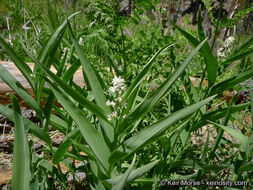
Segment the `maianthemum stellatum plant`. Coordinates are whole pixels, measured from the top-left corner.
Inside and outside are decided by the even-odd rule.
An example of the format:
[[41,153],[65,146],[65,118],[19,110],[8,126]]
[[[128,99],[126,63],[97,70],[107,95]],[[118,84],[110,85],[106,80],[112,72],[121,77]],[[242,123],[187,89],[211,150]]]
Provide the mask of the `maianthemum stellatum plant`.
[[[186,37],[195,48],[185,61],[179,64],[164,82],[154,92],[148,92],[145,97],[139,98],[139,92],[143,81],[151,68],[155,63],[156,57],[173,47],[173,43],[160,50],[149,60],[129,86],[126,86],[124,79],[115,75],[109,87],[104,83],[99,74],[86,57],[71,28],[69,20],[78,13],[74,13],[56,29],[42,49],[39,55],[35,58],[27,49],[26,52],[35,64],[33,72],[23,59],[17,55],[9,45],[0,37],[0,45],[10,57],[29,83],[35,96],[35,100],[18,81],[0,64],[0,77],[35,111],[41,122],[38,126],[22,116],[17,99],[11,94],[12,108],[0,104],[0,112],[15,123],[15,135],[12,189],[53,189],[60,185],[64,190],[68,188],[67,175],[62,172],[60,162],[64,163],[68,167],[71,174],[76,177],[76,173],[81,171],[86,173],[86,182],[76,180],[85,187],[91,189],[122,189],[126,187],[136,189],[158,189],[160,179],[202,179],[210,172],[217,173],[229,167],[233,170],[231,180],[243,179],[242,174],[250,176],[253,164],[249,162],[252,154],[252,135],[249,139],[241,133],[227,126],[231,114],[247,108],[251,103],[236,105],[230,104],[225,108],[208,112],[205,105],[210,105],[217,99],[217,95],[228,89],[253,76],[253,70],[247,71],[215,85],[219,69],[219,65],[205,37],[199,20],[199,38],[190,35],[171,21],[174,26]],[[196,94],[196,88],[192,85],[185,89],[190,99],[190,104],[183,108],[151,123],[149,126],[141,127],[141,123],[156,106],[170,94],[170,90],[180,79],[185,85],[189,85],[189,77],[186,73],[186,69],[191,60],[199,51],[205,63],[209,86],[205,90],[204,95]],[[208,124],[212,124],[218,128],[218,135],[211,150],[208,149],[209,138],[207,138],[205,146],[201,153],[201,159],[184,159],[183,155],[190,145],[189,139],[192,132]],[[212,163],[224,132],[226,131],[241,142],[240,155],[236,155],[218,165]],[[238,60],[250,53],[249,49],[252,45],[253,37],[222,63],[227,65],[233,61]],[[42,158],[33,151],[33,141],[27,141],[27,133],[31,133],[43,141],[45,154]],[[53,147],[49,134],[49,126],[66,135],[59,147]],[[73,76],[79,67],[82,67],[84,77],[87,88],[82,89],[73,82]],[[73,63],[66,68],[66,56],[61,60],[62,54],[60,44],[68,46]],[[154,154],[150,148],[158,142],[164,145],[163,150]],[[57,108],[54,104],[55,99],[62,105],[62,109]],[[57,69],[56,75],[49,70],[52,65]],[[182,169],[186,175],[175,172],[178,167]],[[75,167],[75,159],[84,164]],[[146,161],[140,159],[142,150]],[[167,172],[163,173],[164,167],[167,167]],[[178,148],[178,142],[183,143]],[[222,123],[218,120],[223,118]],[[189,174],[188,168],[192,169]],[[44,107],[42,101],[46,102]],[[52,158],[52,163],[48,161]]]

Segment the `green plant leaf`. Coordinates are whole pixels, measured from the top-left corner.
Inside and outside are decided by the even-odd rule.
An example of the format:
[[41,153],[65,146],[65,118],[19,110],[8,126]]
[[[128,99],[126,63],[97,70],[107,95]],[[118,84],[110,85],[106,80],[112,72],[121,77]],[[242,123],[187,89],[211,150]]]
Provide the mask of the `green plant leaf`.
[[247,51],[241,52],[243,53],[234,54],[228,57],[223,63],[224,64],[230,63],[235,61],[240,60],[251,54],[253,52],[253,48],[250,48],[252,49],[248,49]]
[[79,137],[80,136],[80,132],[79,128],[76,128],[70,132],[65,138],[61,144],[58,148],[53,156],[53,158],[52,162],[57,165],[59,164],[59,163],[63,158],[63,157],[68,150],[68,149],[72,144],[71,138],[73,140]]
[[211,95],[220,93],[235,86],[236,85],[248,79],[253,76],[253,69],[252,69],[250,70],[249,70],[245,72],[241,73],[236,76],[230,78],[220,83],[219,83],[211,88],[209,94]]
[[22,58],[15,53],[12,47],[10,47],[0,36],[0,45],[6,52],[17,67],[19,70],[21,72],[28,82],[33,90],[34,92],[35,88],[35,85],[34,80],[32,76],[33,73],[30,67],[24,62]]
[[[89,61],[86,57],[81,47],[75,38],[73,33],[69,24],[70,35],[78,56],[80,60],[85,76],[86,77],[93,93],[97,104],[105,113],[108,116],[111,112],[110,108],[106,105],[106,97],[105,97],[103,89],[100,82],[100,78],[95,70]],[[103,128],[103,130],[105,133],[104,138],[109,140],[112,143],[114,140],[114,128],[110,125],[107,123],[102,121],[101,123]]]
[[249,172],[253,170],[253,164],[251,163],[249,164],[248,164],[244,166],[240,167],[239,171],[238,169],[238,174],[240,174],[244,172]]
[[245,148],[243,149],[246,150],[247,138],[246,136],[245,136],[241,133],[233,129],[226,126],[215,123],[215,122],[210,121],[208,122],[222,129],[227,132],[236,139],[240,141],[241,145]]
[[4,66],[0,65],[0,76],[5,83],[23,99],[26,103],[40,115],[42,113],[41,109],[37,103],[34,99],[17,80],[14,78]]
[[141,102],[137,108],[132,111],[122,123],[118,131],[120,131],[131,125],[134,122],[145,115],[146,114],[164,97],[168,94],[171,87],[178,78],[184,71],[190,62],[192,58],[196,55],[199,50],[204,44],[207,41],[205,40],[198,45],[198,46],[191,54],[177,69],[159,88],[146,99],[142,102]]
[[112,190],[123,190],[127,181],[128,177],[130,174],[134,166],[136,159],[136,154],[135,154],[131,164],[124,174],[122,176],[112,188]]
[[[212,111],[208,113],[203,115],[197,123],[193,125],[192,130],[196,130],[200,127],[205,125],[209,123],[208,122],[207,120],[214,121],[216,121],[224,117],[225,117],[226,113],[228,108],[222,108],[224,109],[215,110],[217,111]],[[250,103],[244,103],[246,104],[242,104],[231,106],[231,114],[238,112],[242,110],[243,110],[249,106],[250,106]]]
[[83,136],[87,143],[90,147],[94,154],[101,163],[107,172],[109,171],[109,165],[108,158],[109,160],[110,151],[104,140],[100,134],[97,130],[90,122],[82,110],[81,110],[65,95],[54,85],[50,83],[48,83],[58,100],[61,103],[68,113],[73,119],[77,124]]
[[11,97],[14,109],[14,123],[15,129],[14,150],[13,164],[12,173],[12,189],[28,190],[30,189],[30,185],[29,183],[31,179],[30,164],[30,158],[28,145],[23,122],[23,119],[21,115],[21,111],[19,106],[18,101],[15,96],[11,95]]
[[154,141],[158,138],[172,125],[178,121],[185,118],[193,113],[209,102],[214,99],[215,95],[206,99],[195,104],[189,106],[171,114],[171,115],[155,123],[150,126],[143,129],[136,135],[131,137],[122,143],[122,144],[111,156],[111,160],[115,161],[115,162],[119,159],[123,159],[125,155],[133,153],[140,148]]
[[219,171],[228,167],[228,165],[209,165],[202,163],[198,161],[192,160],[178,160],[180,161],[176,161],[171,163],[171,167],[190,168],[195,169],[199,169],[207,171],[210,171],[219,172]]
[[126,93],[124,94],[123,98],[123,102],[125,102],[130,94],[135,90],[144,79],[144,77],[147,73],[152,65],[156,57],[158,57],[158,56],[169,48],[173,46],[175,44],[171,44],[169,45],[168,45],[159,50],[148,62],[137,76],[136,78],[131,84],[128,88]]
[[[80,13],[81,12],[76,12],[69,16],[68,19],[63,22],[56,30],[51,36],[47,43],[46,44],[42,49],[38,57],[38,59],[40,63],[46,67],[50,68],[50,64],[48,64],[53,62],[48,62],[49,58],[52,58],[51,54],[54,54],[53,50],[56,48],[58,43],[62,36],[62,34],[67,24],[67,20],[69,20],[74,16]],[[37,87],[36,91],[36,95],[37,101],[40,101],[41,97],[42,90],[44,86],[44,80],[41,80],[40,75],[36,75],[35,79],[36,87]],[[34,68],[34,72],[39,73],[40,73],[38,68],[37,65],[39,64],[35,64]]]
[[53,125],[54,128],[65,134],[68,128],[68,126],[67,122],[66,122],[59,117],[53,114],[52,114],[50,118],[50,124]]
[[201,7],[199,7],[198,14],[198,36],[200,41],[202,41],[206,38],[205,35],[204,30],[202,26],[202,22],[201,11]]
[[[130,182],[141,176],[152,169],[159,161],[160,160],[155,160],[157,161],[154,161],[148,164],[137,169],[132,170],[128,177],[126,182]],[[116,184],[122,177],[123,175],[124,174],[117,176],[111,179],[106,180],[104,180],[108,183],[112,185]]]
[[[23,118],[23,122],[25,130],[30,132],[45,142],[50,146],[51,145],[51,141],[49,136],[38,126],[31,121],[24,117]],[[14,116],[14,111],[5,106],[4,106],[0,104],[0,113],[4,115],[6,117],[13,122],[15,121]]]
[[75,12],[66,19],[56,30],[51,36],[47,43],[42,50],[39,56],[39,62],[43,64],[45,64],[45,62],[48,58],[48,57],[57,44],[61,34],[65,28],[68,22],[68,20],[70,20],[76,15],[80,13],[81,12]]
[[92,89],[96,101],[99,107],[100,106],[108,115],[110,112],[110,110],[108,106],[106,106],[106,99],[102,88],[93,68],[91,64],[86,57],[83,52],[82,48],[79,44],[75,38],[70,26],[69,25],[71,39],[73,43],[82,66],[89,83]]
[[[45,74],[50,78],[63,89],[64,93],[67,94],[72,97],[75,97],[75,100],[81,104],[83,106],[89,110],[100,118],[104,120],[109,123],[109,121],[108,121],[104,111],[94,103],[90,101],[79,93],[79,92],[75,90],[69,85],[48,69],[38,62],[36,63],[38,65]],[[47,81],[49,82],[48,79]]]
[[243,52],[243,51],[248,49],[252,46],[253,42],[253,37],[251,37],[248,41],[243,44],[238,48],[237,49],[235,52],[236,56],[237,55],[241,52]]
[[[216,77],[218,69],[218,63],[216,59],[212,53],[212,51],[208,43],[206,42],[203,47],[203,48],[200,49],[200,51],[205,59],[207,69],[208,77],[208,82],[209,86],[213,85],[215,83],[216,79]],[[184,30],[178,26],[169,18],[168,19],[173,26],[183,35],[184,35],[194,47],[197,47],[199,44],[200,43],[195,37],[188,33]]]

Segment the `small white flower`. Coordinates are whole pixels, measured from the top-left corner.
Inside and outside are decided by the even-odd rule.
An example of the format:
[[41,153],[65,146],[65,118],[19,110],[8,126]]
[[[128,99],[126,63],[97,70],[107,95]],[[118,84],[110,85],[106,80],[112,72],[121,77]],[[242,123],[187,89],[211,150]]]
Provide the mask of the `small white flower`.
[[112,112],[111,116],[113,117],[117,117],[117,112],[115,111],[113,112]]
[[111,101],[108,100],[106,103],[107,106],[113,106],[113,107],[117,104],[115,102]]
[[112,120],[112,116],[110,115],[109,114],[107,118],[110,122]]
[[225,53],[224,52],[224,48],[222,47],[218,49],[217,52],[217,56],[220,57],[226,57]]
[[124,113],[123,118],[126,118],[126,114],[125,115]]
[[117,97],[116,99],[119,103],[120,101],[121,103],[122,99],[121,97]]
[[121,90],[126,90],[125,86],[121,86],[121,88],[120,86]]
[[113,86],[114,87],[110,87],[109,90],[109,91],[113,93],[116,92],[117,88]]
[[124,85],[125,80],[120,77],[119,75],[119,77],[115,76],[114,77],[112,81],[113,85],[113,86],[122,87],[120,86]]
[[227,38],[224,43],[224,47],[229,47],[234,41],[235,40],[233,36],[231,36]]

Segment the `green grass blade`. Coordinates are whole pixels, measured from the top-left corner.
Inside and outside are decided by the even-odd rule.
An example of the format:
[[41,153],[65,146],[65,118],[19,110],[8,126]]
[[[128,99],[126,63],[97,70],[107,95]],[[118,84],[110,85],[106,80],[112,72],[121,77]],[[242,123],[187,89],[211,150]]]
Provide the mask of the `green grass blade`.
[[34,80],[32,76],[33,73],[30,67],[24,62],[22,58],[18,56],[10,46],[0,37],[0,45],[6,52],[17,67],[26,79],[27,81],[30,85],[33,90],[35,90],[35,85]]
[[171,87],[174,83],[180,76],[184,71],[190,62],[193,57],[198,53],[199,49],[203,46],[206,41],[205,39],[203,42],[198,45],[198,46],[184,62],[179,66],[178,67],[176,71],[172,74],[170,78],[165,81],[160,87],[145,100],[135,109],[132,111],[122,123],[119,130],[124,129],[129,126],[138,119],[140,118],[149,112],[161,99],[167,95]]
[[[157,161],[154,161],[148,164],[137,169],[132,170],[132,171],[129,175],[126,182],[130,182],[141,176],[152,169],[159,161],[160,160],[155,160]],[[119,181],[122,178],[123,174],[118,176],[117,176],[111,179],[106,180],[104,180],[108,183],[112,185],[116,184],[118,180]]]
[[16,190],[29,190],[30,188],[31,173],[30,170],[30,158],[28,145],[27,138],[25,132],[22,115],[21,116],[21,111],[19,106],[18,101],[15,96],[11,95],[11,97],[14,109],[14,118],[15,122],[14,123],[15,129],[14,150],[13,166],[12,171],[12,188]]
[[166,117],[163,119],[150,126],[143,129],[136,135],[132,137],[131,137],[124,142],[123,143],[111,157],[114,161],[118,161],[116,160],[119,159],[123,158],[123,155],[130,154],[134,152],[138,149],[154,141],[172,125],[178,121],[185,118],[193,113],[209,102],[214,99],[215,95],[206,99],[195,104],[189,106],[171,114],[170,116]]
[[33,109],[40,115],[42,112],[39,106],[32,96],[28,93],[25,89],[9,72],[4,66],[0,65],[0,76],[5,83],[11,88]]
[[[43,141],[47,143],[49,145],[51,145],[51,141],[48,135],[38,126],[31,121],[24,117],[23,118],[23,122],[25,130],[30,132],[39,138]],[[2,114],[6,117],[13,122],[15,121],[14,116],[14,111],[5,106],[4,106],[0,104],[0,113]]]
[[61,103],[68,113],[73,119],[77,124],[85,140],[90,147],[94,154],[101,163],[107,172],[108,170],[109,172],[109,165],[108,158],[109,160],[110,151],[108,147],[100,134],[94,126],[93,126],[85,115],[83,111],[78,108],[73,102],[56,87],[52,84],[48,83],[58,100]]
[[[212,51],[208,43],[206,42],[204,46],[200,50],[200,51],[205,59],[207,69],[208,77],[208,83],[210,86],[214,84],[216,80],[216,77],[218,69],[218,63],[216,59],[212,53]],[[199,43],[199,42],[195,37],[185,31],[174,23],[172,20],[168,18],[168,19],[173,26],[183,35],[184,35],[194,47],[197,47]]]
[[128,177],[130,174],[134,166],[136,159],[136,154],[135,154],[131,164],[124,174],[123,175],[115,185],[115,186],[112,187],[112,190],[123,190],[127,181]]
[[153,63],[156,57],[157,57],[166,50],[174,45],[175,44],[172,44],[168,45],[159,50],[148,62],[137,76],[136,78],[131,84],[127,91],[124,95],[123,100],[124,103],[126,99],[127,101],[128,96],[136,89],[134,88],[137,88],[142,81],[143,79],[144,81],[144,76],[146,75]]
[[249,70],[245,72],[241,73],[236,76],[232,77],[231,78],[224,81],[212,87],[209,94],[211,95],[220,93],[235,86],[236,85],[248,79],[253,76],[253,69],[252,69],[250,70]]

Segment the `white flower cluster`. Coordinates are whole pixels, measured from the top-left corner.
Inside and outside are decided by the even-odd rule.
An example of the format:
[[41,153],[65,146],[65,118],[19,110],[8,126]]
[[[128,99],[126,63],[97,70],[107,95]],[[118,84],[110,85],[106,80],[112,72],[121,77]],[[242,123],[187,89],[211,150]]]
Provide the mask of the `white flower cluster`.
[[63,50],[61,57],[61,60],[63,60],[65,56],[66,55],[67,55],[66,60],[69,60],[70,58],[70,49],[66,47],[64,47]]
[[122,91],[126,89],[125,86],[125,80],[120,77],[114,76],[113,80],[112,81],[113,86],[109,88],[109,91],[112,93],[118,93],[120,96],[122,93]]
[[[110,121],[114,118],[115,118],[120,115],[121,111],[122,111],[119,105],[122,101],[122,97],[123,91],[127,90],[126,89],[125,80],[119,76],[120,77],[114,76],[113,80],[112,81],[112,85],[114,85],[109,88],[109,92],[111,96],[114,100],[115,101],[109,101],[109,99],[106,103],[107,106],[112,106],[114,110],[109,116],[108,114],[108,120]],[[124,114],[123,119],[125,116]]]
[[223,44],[223,46],[217,50],[217,57],[220,58],[225,58],[230,52],[231,51],[234,40],[235,40],[234,37],[231,36],[227,38]]

